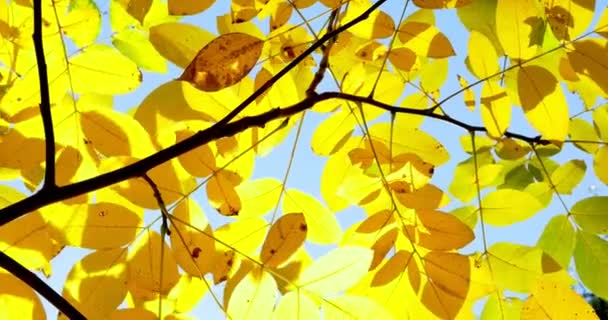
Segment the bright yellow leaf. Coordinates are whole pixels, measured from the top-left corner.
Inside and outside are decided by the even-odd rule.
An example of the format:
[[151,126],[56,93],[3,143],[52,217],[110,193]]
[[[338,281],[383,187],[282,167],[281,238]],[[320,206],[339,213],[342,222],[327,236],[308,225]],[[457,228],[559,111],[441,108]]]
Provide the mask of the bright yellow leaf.
[[320,244],[331,244],[336,243],[341,239],[342,233],[341,227],[333,213],[316,199],[310,195],[295,189],[290,189],[285,192],[282,209],[284,213],[303,213],[307,226],[308,240]]
[[277,285],[273,277],[268,273],[260,269],[253,269],[240,281],[232,293],[228,304],[227,315],[234,319],[270,319],[272,315],[277,296]]
[[183,68],[187,67],[196,56],[200,48],[210,42],[215,37],[210,32],[190,24],[171,22],[166,23],[154,26],[150,29],[149,39],[152,44],[161,55],[178,66]]
[[481,108],[481,117],[490,137],[497,138],[501,137],[510,125],[511,121],[511,104],[506,91],[496,83],[488,81],[483,84],[480,102]]
[[431,58],[445,58],[454,55],[455,53],[451,44],[447,37],[434,26],[426,23],[410,21],[412,22],[406,22],[399,27],[398,32],[398,37],[404,46],[414,51],[418,55]]
[[494,48],[490,40],[482,33],[475,30],[471,31],[468,46],[468,61],[472,72],[477,78],[482,79],[486,78],[498,72],[500,69],[498,62],[498,58]]
[[321,319],[319,308],[314,301],[305,294],[300,291],[290,291],[281,298],[273,314],[273,320],[280,320],[290,318],[312,320]]
[[544,25],[540,10],[536,7],[534,2],[529,0],[513,0],[511,1],[498,1],[495,12],[496,18],[496,33],[506,55],[513,59],[528,59],[536,55],[543,39]]
[[0,317],[7,319],[26,319],[41,320],[46,319],[46,314],[39,297],[38,296],[31,287],[3,269],[0,269],[0,280],[2,284],[0,287]]
[[481,212],[485,223],[497,226],[505,226],[528,219],[535,214],[541,209],[541,205],[537,199],[531,195],[522,191],[511,189],[500,189],[491,192],[484,196],[481,201]]

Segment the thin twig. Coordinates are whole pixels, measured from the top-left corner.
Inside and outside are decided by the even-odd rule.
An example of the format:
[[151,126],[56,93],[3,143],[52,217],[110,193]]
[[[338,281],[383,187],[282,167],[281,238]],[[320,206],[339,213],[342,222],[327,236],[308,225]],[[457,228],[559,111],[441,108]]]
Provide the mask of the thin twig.
[[[306,95],[309,96],[315,94],[317,86],[319,85],[323,78],[325,73],[329,66],[329,55],[332,47],[335,42],[336,37],[332,37],[329,41],[327,45],[323,49],[323,54],[318,68],[307,90],[306,91]],[[338,12],[338,7],[332,11],[332,12],[329,18],[327,28],[327,35],[333,32],[336,19]]]
[[43,189],[53,189],[56,187],[55,176],[55,140],[51,109],[47,69],[42,37],[42,7],[41,0],[33,0],[34,24],[33,39],[35,50],[39,80],[40,94],[40,103],[39,107],[44,129],[45,139],[45,175]]
[[170,231],[168,223],[168,218],[169,214],[168,212],[162,196],[156,183],[149,177],[147,173],[140,176],[145,180],[152,190],[155,198],[160,209],[162,216],[162,225],[161,230],[165,230],[166,234],[170,235]]
[[52,288],[33,273],[24,267],[19,263],[0,250],[0,267],[6,270],[29,286],[42,296],[54,306],[62,313],[71,319],[87,319],[79,311]]

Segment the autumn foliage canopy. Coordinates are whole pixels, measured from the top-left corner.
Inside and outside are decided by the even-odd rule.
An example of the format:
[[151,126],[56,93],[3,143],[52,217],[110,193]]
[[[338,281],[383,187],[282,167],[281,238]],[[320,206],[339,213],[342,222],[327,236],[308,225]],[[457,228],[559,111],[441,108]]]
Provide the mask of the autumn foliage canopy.
[[[205,319],[210,311],[230,319],[598,319],[593,310],[579,294],[582,288],[608,300],[608,196],[579,191],[587,181],[608,185],[608,13],[605,2],[591,0],[0,0],[0,291],[0,319],[84,318],[95,319]],[[520,243],[520,234],[511,234],[509,241],[487,241],[491,232],[522,227],[541,212],[551,216],[533,243]],[[62,287],[54,288],[46,283],[62,260],[62,251],[79,247],[84,257],[71,266]],[[459,131],[459,143],[445,144],[446,137],[433,127]],[[256,167],[266,161],[285,170],[259,176]],[[295,173],[317,182],[307,189],[294,186]],[[323,161],[321,169],[307,165],[308,157]],[[282,160],[270,157],[282,147]]]

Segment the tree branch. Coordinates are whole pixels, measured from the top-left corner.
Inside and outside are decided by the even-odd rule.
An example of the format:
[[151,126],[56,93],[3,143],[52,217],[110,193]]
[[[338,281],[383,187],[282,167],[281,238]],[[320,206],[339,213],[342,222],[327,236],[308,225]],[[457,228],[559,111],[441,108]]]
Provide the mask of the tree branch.
[[12,258],[0,250],[0,266],[22,281],[41,295],[61,312],[71,319],[87,319],[79,311],[60,295],[33,273],[24,267]]
[[45,139],[45,175],[43,189],[53,189],[56,187],[55,176],[55,140],[51,109],[47,69],[42,37],[42,7],[41,0],[33,0],[34,21],[33,42],[34,42],[39,80],[40,94],[40,103],[39,107],[44,129]]

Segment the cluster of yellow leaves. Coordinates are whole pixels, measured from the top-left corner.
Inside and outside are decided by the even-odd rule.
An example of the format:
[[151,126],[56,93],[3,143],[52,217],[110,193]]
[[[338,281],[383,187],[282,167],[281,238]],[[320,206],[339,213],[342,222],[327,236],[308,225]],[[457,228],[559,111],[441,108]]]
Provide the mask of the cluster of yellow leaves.
[[[311,109],[325,117],[312,134],[310,145],[315,154],[327,158],[319,186],[322,200],[271,177],[252,179],[256,159],[278,147],[304,115],[280,119],[202,145],[146,172],[162,196],[162,204],[144,178],[132,178],[88,194],[47,206],[0,227],[0,249],[27,268],[51,275],[51,262],[66,245],[94,250],[71,267],[61,294],[87,317],[105,319],[188,319],[193,309],[206,294],[231,319],[337,318],[386,319],[473,319],[473,305],[488,296],[481,318],[595,318],[592,310],[571,287],[574,281],[566,271],[573,258],[580,281],[600,297],[608,298],[607,268],[608,196],[582,198],[548,223],[535,247],[500,241],[480,253],[465,254],[462,249],[481,236],[479,224],[501,227],[524,221],[548,206],[554,196],[571,195],[586,175],[587,164],[575,158],[561,164],[552,159],[567,139],[593,159],[595,177],[608,184],[608,105],[595,104],[608,96],[607,10],[592,27],[597,35],[586,34],[596,13],[596,1],[414,0],[404,20],[383,7],[335,38],[328,52],[327,76],[343,94],[355,95],[409,110],[428,109],[444,97],[450,63],[463,61],[471,75],[458,77],[468,109],[478,111],[487,135],[463,135],[461,147],[471,157],[457,164],[446,191],[432,181],[435,171],[451,159],[446,146],[420,127],[424,116],[395,112],[387,122],[385,111],[371,104],[335,98],[316,103]],[[57,185],[64,186],[130,165],[213,126],[311,46],[326,30],[293,24],[308,9],[326,18],[333,9],[339,26],[359,18],[374,2],[367,0],[231,0],[228,12],[215,18],[219,35],[179,20],[184,15],[205,14],[217,1],[167,0],[109,0],[109,21],[102,19],[101,3],[90,0],[46,0],[42,2],[44,46],[55,135]],[[39,188],[46,168],[36,56],[31,38],[33,13],[31,1],[0,1],[0,178],[4,181],[19,179],[31,193]],[[277,81],[231,121],[291,106],[313,96],[305,92],[314,77],[321,51],[316,51]],[[41,319],[45,315],[36,293],[6,271],[0,270],[2,316]],[[157,87],[127,114],[114,109],[112,96],[132,92],[143,82],[141,70],[164,73],[169,62],[185,71],[180,76]],[[454,42],[438,27],[435,10],[452,9],[469,32],[467,52],[456,52]],[[520,107],[530,125],[550,144],[532,146],[511,136],[513,106]],[[564,87],[578,94],[592,118],[570,117]],[[205,183],[206,199],[226,222],[215,226],[192,194]],[[353,206],[361,208],[366,217],[344,228],[335,213]],[[0,209],[27,196],[4,184],[0,188]],[[168,207],[168,224],[158,232],[147,223]],[[110,41],[98,39],[106,21],[112,32]],[[319,258],[309,245],[324,246],[327,252]],[[444,117],[448,109],[441,106],[432,114]],[[525,300],[508,295],[510,291],[526,295]],[[268,32],[263,32],[259,21],[268,21]]]

